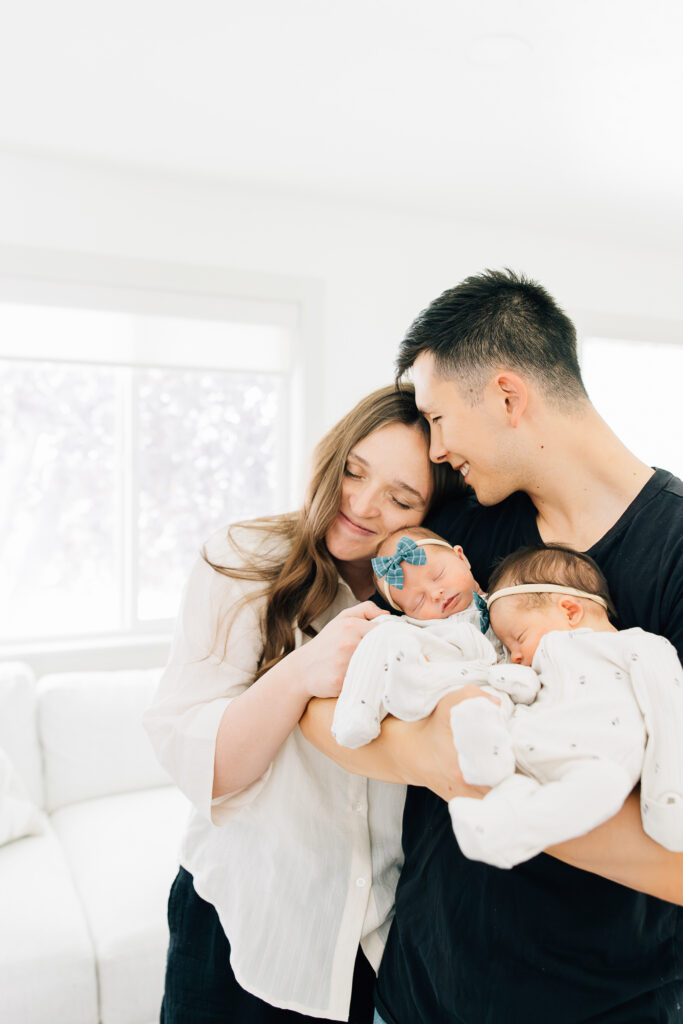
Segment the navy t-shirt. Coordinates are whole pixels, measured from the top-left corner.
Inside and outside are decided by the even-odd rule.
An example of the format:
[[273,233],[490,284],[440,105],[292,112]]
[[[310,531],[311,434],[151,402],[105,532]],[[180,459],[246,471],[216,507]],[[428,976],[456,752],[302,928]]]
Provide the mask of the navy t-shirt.
[[[403,823],[404,864],[396,896],[396,912],[378,977],[377,1007],[388,1024],[632,1024],[683,1022],[683,908],[637,892],[542,854],[507,871],[463,857],[455,840],[446,803],[426,788],[409,787]],[[589,552],[606,575],[622,628],[637,627],[668,637],[683,658],[683,482],[658,469],[622,517]],[[527,495],[517,493],[496,506],[484,508],[470,498],[433,516],[427,525],[464,549],[478,582],[485,589],[494,563],[522,545],[539,541],[535,509]]]

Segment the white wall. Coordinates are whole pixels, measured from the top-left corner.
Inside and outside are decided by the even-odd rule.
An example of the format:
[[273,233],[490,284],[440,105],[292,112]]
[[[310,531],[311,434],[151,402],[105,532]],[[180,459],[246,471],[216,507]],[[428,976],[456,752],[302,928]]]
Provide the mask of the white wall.
[[366,391],[390,380],[397,343],[415,314],[446,287],[483,268],[508,265],[537,277],[580,322],[599,322],[604,329],[631,321],[665,341],[683,334],[682,256],[669,252],[610,242],[610,238],[559,235],[549,226],[545,233],[512,227],[493,227],[406,212],[231,187],[212,180],[184,179],[148,172],[5,153],[0,155],[0,244],[106,254],[194,265],[302,276],[321,281],[324,289],[323,362],[324,421],[327,426]]

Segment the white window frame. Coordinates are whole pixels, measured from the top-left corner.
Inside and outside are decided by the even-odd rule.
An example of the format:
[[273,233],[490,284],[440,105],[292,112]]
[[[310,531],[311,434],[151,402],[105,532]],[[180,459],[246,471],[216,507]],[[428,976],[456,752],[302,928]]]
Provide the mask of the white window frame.
[[[284,510],[300,505],[305,486],[309,455],[320,434],[323,420],[320,382],[322,366],[322,284],[311,279],[235,271],[212,267],[196,267],[104,256],[0,246],[0,303],[4,303],[155,314],[165,316],[285,327],[291,339],[285,399],[289,431],[285,443],[289,464],[289,486]],[[0,645],[0,660],[17,659],[28,661],[36,672],[107,668],[144,667],[163,663],[167,654],[171,630],[37,642],[25,641]],[[161,362],[154,355],[154,337],[137,344],[134,361],[125,352],[80,350],[74,345],[69,353],[50,352],[42,343],[27,351],[26,341],[20,350],[11,338],[0,337],[0,358],[41,359],[131,365],[170,365],[241,370],[256,369],[253,359],[240,357],[248,347],[207,344],[201,354],[177,351],[171,360],[166,352]]]

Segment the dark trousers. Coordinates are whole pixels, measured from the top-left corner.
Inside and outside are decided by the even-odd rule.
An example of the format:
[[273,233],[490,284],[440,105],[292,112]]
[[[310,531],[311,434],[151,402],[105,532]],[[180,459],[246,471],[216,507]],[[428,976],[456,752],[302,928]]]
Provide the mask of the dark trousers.
[[[229,962],[230,947],[213,906],[200,898],[195,892],[190,874],[181,867],[171,889],[168,907],[170,938],[166,969],[165,990],[160,1019],[161,1024],[291,1024],[324,1020],[272,1006],[245,991],[236,981]],[[359,948],[355,966],[349,1024],[372,1024],[373,1006],[374,971]]]

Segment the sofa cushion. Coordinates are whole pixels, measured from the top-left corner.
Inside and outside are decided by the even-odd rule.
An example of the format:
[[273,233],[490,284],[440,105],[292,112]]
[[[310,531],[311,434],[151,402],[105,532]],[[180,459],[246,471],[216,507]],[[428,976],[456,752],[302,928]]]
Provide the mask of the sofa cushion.
[[141,723],[142,714],[150,704],[162,669],[111,672],[65,673],[44,676],[37,685],[38,721],[45,768],[45,800],[47,809],[51,811],[74,802],[117,793],[139,790],[168,784],[170,779],[158,763]]
[[166,913],[168,893],[178,865],[178,851],[190,805],[178,790],[170,786],[73,804],[56,811],[51,821],[62,843],[86,916],[97,959],[100,996],[100,1019],[103,1024],[139,1024],[147,1020],[157,1019],[162,995],[168,935]]
[[0,1019],[13,1024],[92,1024],[98,1020],[97,985],[94,958],[85,918],[60,846],[49,826],[44,835],[19,840],[0,848]]
[[42,758],[39,746],[36,724],[36,685],[33,673],[29,666],[18,662],[0,663],[0,746],[7,754],[31,801],[38,806],[43,806]]
[[7,754],[0,747],[0,846],[27,836],[40,834],[46,828],[46,820],[43,812],[32,803]]

